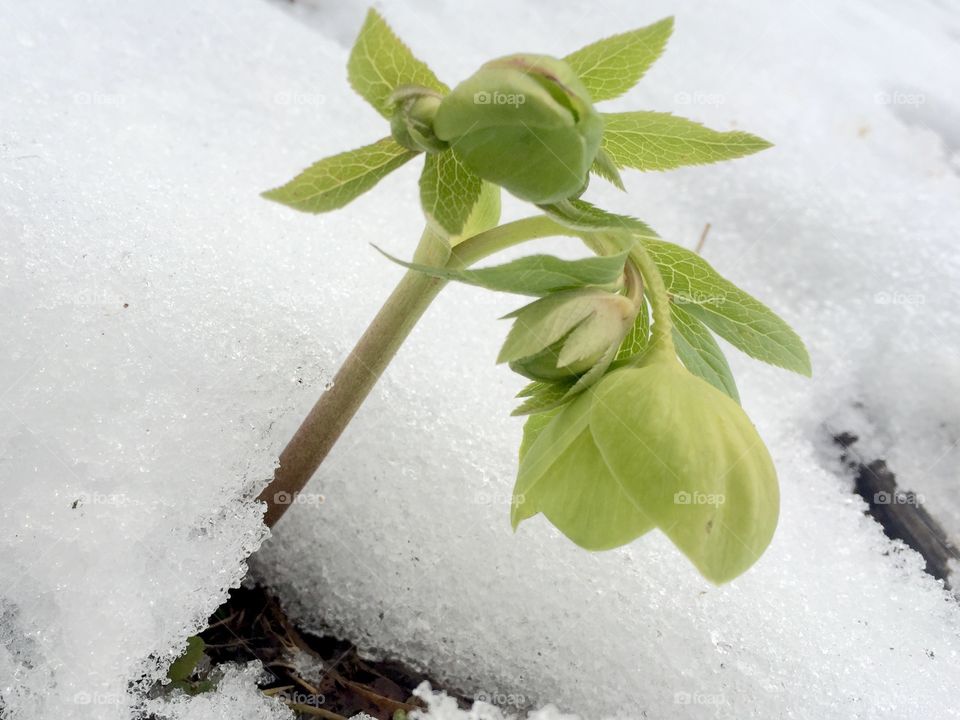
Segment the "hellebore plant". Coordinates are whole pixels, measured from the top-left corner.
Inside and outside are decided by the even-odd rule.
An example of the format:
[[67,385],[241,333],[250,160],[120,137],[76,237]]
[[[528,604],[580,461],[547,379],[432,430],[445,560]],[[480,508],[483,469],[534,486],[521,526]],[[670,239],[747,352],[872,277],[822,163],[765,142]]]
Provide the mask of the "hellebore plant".
[[[414,325],[448,280],[536,298],[508,316],[514,321],[497,360],[529,380],[515,414],[526,415],[512,514],[513,526],[541,512],[574,543],[592,551],[615,548],[659,527],[709,581],[726,582],[748,569],[768,546],[778,521],[779,495],[775,469],[766,447],[739,403],[735,382],[714,333],[754,358],[809,376],[810,360],[800,338],[772,311],[719,275],[700,255],[661,239],[642,221],[603,210],[581,199],[592,173],[622,189],[621,169],[662,170],[741,157],[769,147],[768,142],[744,132],[718,132],[663,112],[601,113],[593,105],[630,90],[662,52],[673,28],[671,19],[595,42],[561,59],[524,53],[493,60],[451,90],[411,53],[375,11],[370,10],[350,56],[347,73],[352,87],[389,122],[390,135],[372,144],[320,161],[264,197],[302,211],[317,213],[339,209],[419,154],[425,157],[418,187],[427,226],[410,262],[389,258],[409,269],[283,453],[273,480],[260,497],[267,503],[266,523],[273,525],[320,464]],[[549,235],[580,238],[593,255],[574,261],[533,254],[501,265],[472,269],[471,265],[505,248]],[[537,215],[500,225],[500,189],[537,206]]]

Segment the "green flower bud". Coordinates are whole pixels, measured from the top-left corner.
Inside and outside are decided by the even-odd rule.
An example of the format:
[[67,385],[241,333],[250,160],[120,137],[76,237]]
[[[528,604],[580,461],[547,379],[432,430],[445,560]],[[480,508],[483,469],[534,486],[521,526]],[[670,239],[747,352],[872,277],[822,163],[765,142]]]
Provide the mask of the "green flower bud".
[[774,465],[758,433],[740,406],[720,391],[685,370],[675,359],[658,359],[645,366],[617,370],[603,377],[590,393],[581,394],[561,410],[536,435],[522,459],[515,490],[513,526],[541,511],[569,538],[586,549],[599,550],[622,545],[658,526],[708,579],[718,584],[732,579],[750,567],[768,546],[776,527],[779,508],[779,491]]
[[434,124],[437,137],[449,143],[466,166],[482,178],[499,185],[521,199],[536,203],[552,203],[571,197],[585,186],[590,168],[599,149],[603,126],[600,114],[595,111],[588,92],[571,68],[561,60],[541,55],[513,55],[486,63],[472,76],[460,84],[441,101]]
[[441,101],[440,95],[430,89],[414,86],[403,86],[394,91],[391,98],[394,104],[394,112],[391,118],[391,129],[393,137],[401,145],[416,152],[439,152],[447,149],[448,144],[437,138],[434,132],[434,120]]
[[550,381],[578,377],[600,364],[609,365],[634,321],[637,311],[634,301],[623,295],[596,288],[582,288],[553,293],[519,309],[507,316],[516,319],[499,354],[498,362],[508,362],[513,370],[531,379]]

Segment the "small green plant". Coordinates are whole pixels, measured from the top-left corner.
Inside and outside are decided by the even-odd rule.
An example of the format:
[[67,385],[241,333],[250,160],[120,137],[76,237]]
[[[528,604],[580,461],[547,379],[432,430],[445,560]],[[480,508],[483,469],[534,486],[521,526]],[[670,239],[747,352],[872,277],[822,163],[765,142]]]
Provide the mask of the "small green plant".
[[[524,428],[512,514],[513,526],[540,512],[576,544],[591,550],[615,548],[659,527],[709,580],[724,583],[749,568],[767,547],[777,524],[779,496],[775,465],[740,404],[735,381],[714,333],[756,359],[808,376],[812,368],[802,340],[771,310],[725,279],[697,254],[660,238],[642,221],[600,209],[581,198],[593,174],[624,190],[621,169],[662,170],[741,157],[769,147],[768,142],[744,132],[717,132],[691,121],[660,112],[601,113],[594,105],[629,91],[661,54],[672,31],[672,18],[596,42],[561,59],[524,53],[493,60],[451,90],[411,53],[375,11],[370,10],[350,56],[347,73],[352,87],[389,122],[390,135],[369,145],[322,160],[264,197],[315,214],[339,209],[416,156],[425,156],[418,187],[427,225],[410,263],[391,257],[409,270],[281,456],[274,480],[262,495],[271,525],[314,472],[417,320],[446,282],[455,281],[536,298],[510,315],[514,322],[497,359],[529,380],[515,414],[530,415]],[[593,255],[576,261],[536,254],[491,267],[472,268],[475,263],[503,249],[537,238],[562,235],[580,238]],[[537,206],[536,215],[500,225],[500,189]]]

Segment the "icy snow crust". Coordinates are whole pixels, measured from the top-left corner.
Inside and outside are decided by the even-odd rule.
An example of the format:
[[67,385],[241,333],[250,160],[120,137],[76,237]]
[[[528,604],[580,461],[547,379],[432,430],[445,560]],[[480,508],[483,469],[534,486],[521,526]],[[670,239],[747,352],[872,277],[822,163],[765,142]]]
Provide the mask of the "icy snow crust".
[[[770,550],[751,572],[721,589],[710,586],[656,533],[616,552],[587,555],[538,518],[511,534],[507,515],[521,422],[507,417],[520,381],[492,363],[506,327],[494,321],[518,300],[450,287],[427,315],[329,460],[254,561],[257,577],[275,588],[307,629],[333,631],[518,713],[546,702],[587,717],[740,718],[956,717],[953,687],[960,674],[960,611],[913,554],[889,543],[850,492],[825,428],[861,433],[864,453],[885,456],[905,487],[918,491],[955,538],[960,533],[958,260],[960,103],[949,68],[960,66],[959,19],[933,2],[876,9],[866,4],[736,2],[693,7],[661,2],[598,5],[410,1],[379,4],[396,30],[451,83],[488,58],[519,50],[562,54],[599,37],[676,13],[678,29],[667,53],[634,93],[601,109],[673,110],[719,128],[742,127],[776,142],[776,149],[727,165],[628,177],[629,197],[595,182],[589,197],[647,220],[666,237],[692,246],[706,221],[714,224],[704,253],[720,270],[780,311],[810,343],[817,377],[809,382],[731,354],[745,404],[777,461],[783,489],[782,522]],[[0,474],[4,499],[0,528],[0,714],[10,718],[131,718],[139,696],[244,574],[244,559],[264,539],[254,497],[278,453],[400,273],[367,245],[404,255],[420,232],[414,162],[342,213],[311,218],[262,201],[256,195],[320,157],[382,137],[385,123],[348,89],[342,65],[364,9],[299,10],[321,33],[262,3],[52,2],[3,8],[7,40],[0,44],[0,301]],[[169,705],[170,718],[279,718],[289,714],[253,691],[256,671],[232,669],[217,694]],[[579,255],[574,243],[550,241],[536,246]],[[442,699],[433,699],[434,717],[456,717]]]

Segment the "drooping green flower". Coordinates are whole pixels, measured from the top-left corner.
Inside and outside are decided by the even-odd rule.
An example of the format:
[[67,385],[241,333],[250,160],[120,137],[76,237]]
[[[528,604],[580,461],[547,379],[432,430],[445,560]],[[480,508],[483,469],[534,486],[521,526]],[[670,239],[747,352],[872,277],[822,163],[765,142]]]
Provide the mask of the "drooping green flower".
[[[635,218],[614,214],[579,198],[592,172],[624,191],[621,170],[660,171],[742,157],[770,146],[761,138],[739,131],[719,132],[668,113],[646,111],[598,113],[593,104],[620,97],[636,84],[662,53],[673,26],[671,18],[605,38],[559,58],[517,54],[489,62],[451,91],[395,34],[376,10],[370,10],[348,60],[349,83],[390,125],[390,136],[317,162],[265,197],[305,212],[320,213],[341,208],[421,153],[425,156],[418,186],[427,227],[409,268],[442,281],[455,280],[541,298],[518,311],[499,359],[532,380],[521,392],[517,414],[527,414],[513,514],[514,526],[540,511],[577,544],[592,550],[613,549],[658,526],[711,581],[728,581],[751,565],[770,541],[777,519],[779,499],[775,472],[765,447],[737,402],[736,384],[713,332],[754,358],[809,376],[811,362],[800,338],[767,307],[723,278],[695,253],[661,240],[651,228]],[[544,229],[581,238],[601,257],[575,261],[532,255],[503,265],[473,269],[469,265],[508,246],[544,235]],[[537,205],[545,215],[499,226],[501,188]],[[402,321],[391,332],[407,332]]]
[[597,288],[581,288],[554,293],[531,303],[508,315],[516,320],[498,356],[498,362],[507,362],[513,370],[533,380],[553,381],[578,377],[602,364],[601,372],[612,362],[623,339],[632,326],[638,309],[635,301],[626,296]]
[[676,360],[660,355],[646,365],[613,371],[542,424],[526,447],[519,469],[512,515],[513,526],[541,511],[569,538],[586,549],[601,550],[624,544],[658,526],[708,579],[720,584],[744,572],[758,559],[771,540],[778,519],[779,493],[775,469],[765,446],[748,417],[735,401],[683,368]]
[[554,203],[573,196],[583,189],[600,146],[603,122],[582,82],[565,61],[545,56],[518,54],[487,62],[473,75],[455,87],[441,102],[436,115],[434,129],[438,138],[449,143],[466,166],[482,178],[501,186],[521,199],[536,203]]

